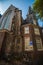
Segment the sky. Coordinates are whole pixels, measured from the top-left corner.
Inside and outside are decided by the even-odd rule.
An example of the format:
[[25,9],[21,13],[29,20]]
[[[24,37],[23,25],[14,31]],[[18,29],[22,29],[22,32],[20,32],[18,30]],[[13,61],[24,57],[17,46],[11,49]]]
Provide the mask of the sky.
[[29,6],[33,6],[32,5],[34,1],[35,0],[0,0],[0,13],[3,14],[8,7],[12,4],[16,7],[20,9],[21,11],[22,9],[22,15],[25,20],[28,10]]
[[[0,13],[3,14],[8,8],[11,4],[20,9],[21,11],[22,9],[22,15],[25,20],[28,10],[29,6],[31,6],[31,8],[34,2],[34,0],[0,0]],[[42,25],[42,23],[39,24]]]

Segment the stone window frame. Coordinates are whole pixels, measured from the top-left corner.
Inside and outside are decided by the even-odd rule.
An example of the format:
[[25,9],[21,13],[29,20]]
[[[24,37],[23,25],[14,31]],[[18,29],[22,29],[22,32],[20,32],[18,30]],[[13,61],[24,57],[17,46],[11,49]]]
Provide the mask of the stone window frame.
[[25,34],[29,34],[29,26],[25,26],[27,27],[24,27],[24,32]]
[[[28,51],[33,50],[33,45],[30,45],[30,37],[24,37],[25,45],[25,51]],[[28,43],[26,43],[26,39],[28,38],[29,45],[28,47]],[[26,46],[27,44],[27,48],[26,50]]]
[[33,20],[33,24],[36,25],[37,25],[36,20]]
[[[16,49],[18,49],[18,51],[23,51],[22,50],[22,41],[21,43],[22,39],[23,38],[17,38],[15,39]],[[21,46],[20,47],[20,45],[21,45]],[[20,49],[21,47],[21,50]]]
[[35,35],[40,35],[40,33],[39,28],[34,28],[34,31]]
[[[40,51],[41,50],[43,50],[43,48],[42,41],[40,37],[36,37],[36,45],[37,47],[40,47],[38,46],[37,45],[38,44],[39,45],[40,43],[41,47],[39,50],[39,48],[36,49]],[[40,40],[39,41],[39,39],[40,39]]]

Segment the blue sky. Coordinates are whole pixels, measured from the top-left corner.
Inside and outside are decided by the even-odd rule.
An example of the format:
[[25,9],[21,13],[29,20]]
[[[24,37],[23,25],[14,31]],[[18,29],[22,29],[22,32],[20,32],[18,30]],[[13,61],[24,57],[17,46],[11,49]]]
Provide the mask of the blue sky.
[[20,9],[21,11],[22,9],[23,16],[22,14],[23,18],[26,18],[26,15],[28,11],[28,7],[31,6],[32,6],[32,5],[34,1],[35,0],[0,0],[0,11],[2,15],[8,7],[12,4],[16,7]]
[[[22,9],[22,15],[25,20],[28,10],[29,6],[31,6],[31,8],[34,2],[34,0],[0,0],[0,12],[2,15],[11,4],[20,9],[21,11]],[[39,23],[41,27],[42,24],[43,23]]]

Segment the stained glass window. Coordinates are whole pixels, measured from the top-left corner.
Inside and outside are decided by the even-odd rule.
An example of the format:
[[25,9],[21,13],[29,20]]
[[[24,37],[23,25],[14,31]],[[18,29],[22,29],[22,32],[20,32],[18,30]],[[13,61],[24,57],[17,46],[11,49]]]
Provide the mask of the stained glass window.
[[11,17],[12,11],[8,11],[5,15],[2,20],[1,28],[0,29],[8,29],[9,31],[9,27],[11,23]]

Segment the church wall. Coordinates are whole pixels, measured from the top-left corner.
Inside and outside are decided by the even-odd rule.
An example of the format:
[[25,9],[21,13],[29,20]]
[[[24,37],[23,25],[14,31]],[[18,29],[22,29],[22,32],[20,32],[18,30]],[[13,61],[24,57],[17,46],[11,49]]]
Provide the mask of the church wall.
[[1,50],[4,39],[5,35],[5,31],[1,30],[3,31],[0,30],[0,52]]

